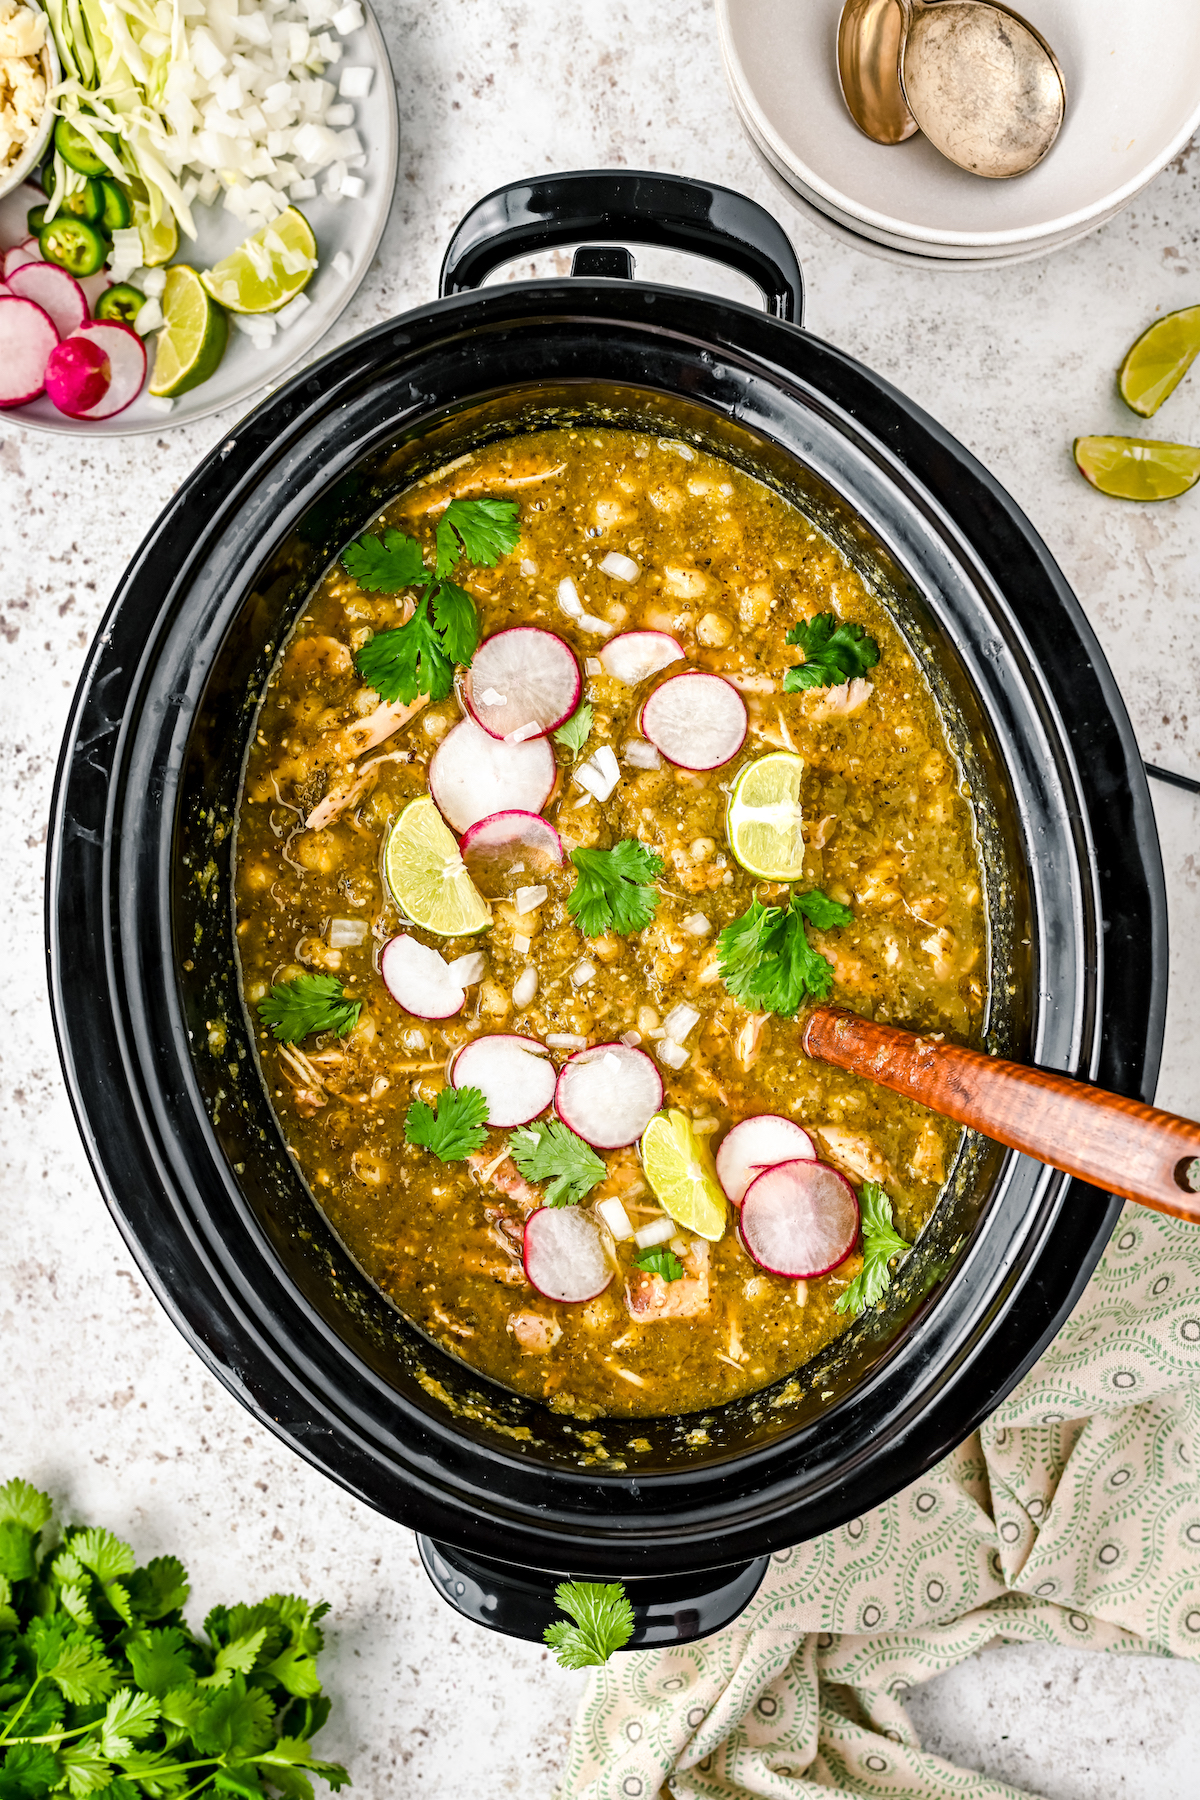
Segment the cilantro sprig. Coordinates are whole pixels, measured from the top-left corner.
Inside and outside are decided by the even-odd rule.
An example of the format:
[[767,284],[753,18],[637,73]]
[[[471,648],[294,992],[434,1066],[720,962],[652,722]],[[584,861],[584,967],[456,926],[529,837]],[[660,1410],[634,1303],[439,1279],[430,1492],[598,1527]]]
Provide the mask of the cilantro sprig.
[[594,709],[590,703],[583,701],[572,716],[560,727],[552,733],[553,739],[578,756],[586,744],[591,731],[594,713]]
[[570,1581],[558,1585],[554,1602],[574,1623],[558,1620],[546,1628],[543,1638],[562,1667],[573,1670],[605,1663],[613,1653],[627,1643],[634,1630],[634,1611],[621,1583],[595,1583]]
[[436,1110],[423,1101],[414,1101],[408,1110],[405,1120],[405,1136],[408,1144],[429,1150],[443,1162],[461,1161],[482,1147],[485,1140],[488,1103],[482,1091],[475,1087],[466,1086],[457,1089],[446,1087],[437,1095]]
[[598,937],[611,930],[623,936],[642,929],[652,921],[658,903],[655,889],[645,884],[660,873],[664,864],[658,855],[636,839],[624,839],[608,850],[576,849],[570,855],[577,872],[577,881],[567,900],[567,908],[586,937]]
[[808,942],[804,922],[806,918],[820,929],[845,926],[853,920],[852,911],[816,889],[802,894],[794,893],[787,908],[765,907],[755,898],[747,911],[720,932],[717,943],[720,975],[731,994],[752,1011],[770,1011],[785,1016],[794,1016],[805,998],[827,999],[835,975],[832,964]]
[[573,1131],[556,1119],[516,1130],[510,1141],[510,1153],[518,1171],[529,1180],[550,1183],[544,1193],[544,1204],[553,1207],[576,1204],[607,1176],[607,1168],[603,1159]]
[[879,647],[859,623],[848,621],[839,622],[833,612],[827,612],[797,623],[787,634],[786,643],[801,647],[805,658],[803,664],[786,669],[784,680],[784,692],[795,692],[819,687],[843,685],[850,679],[862,676],[879,661]]
[[281,1593],[250,1605],[217,1606],[206,1616],[203,1639],[188,1629],[181,1612],[191,1590],[185,1568],[174,1557],[157,1557],[140,1567],[132,1548],[106,1529],[70,1527],[57,1548],[43,1550],[41,1540],[53,1516],[50,1499],[24,1481],[12,1480],[0,1488],[0,1796],[7,1800],[62,1791],[112,1800],[227,1794],[262,1800],[270,1793],[312,1800],[311,1775],[321,1775],[336,1791],[350,1782],[343,1767],[317,1759],[310,1742],[331,1711],[316,1669],[326,1606]]
[[891,1258],[907,1253],[911,1246],[894,1229],[891,1203],[880,1183],[864,1182],[860,1195],[863,1268],[834,1303],[834,1310],[856,1316],[867,1308],[876,1305],[891,1282]]
[[259,1016],[280,1042],[294,1043],[316,1032],[333,1031],[340,1037],[347,1035],[357,1024],[363,1001],[345,999],[343,985],[335,976],[301,974],[288,982],[274,985],[257,1006]]
[[640,1270],[662,1276],[669,1283],[683,1278],[683,1265],[673,1252],[668,1248],[660,1246],[641,1250],[634,1258],[635,1264]]
[[377,633],[357,651],[356,665],[364,680],[387,702],[409,704],[422,692],[435,701],[446,698],[452,689],[455,665],[470,665],[479,641],[479,619],[470,596],[448,578],[463,554],[473,563],[494,566],[500,555],[512,550],[520,537],[517,503],[493,500],[454,500],[446,507],[435,533],[435,568],[427,568],[419,541],[391,528],[380,538],[368,534],[346,548],[342,560],[347,571],[365,591],[397,593],[408,587],[421,587],[412,616],[402,626]]

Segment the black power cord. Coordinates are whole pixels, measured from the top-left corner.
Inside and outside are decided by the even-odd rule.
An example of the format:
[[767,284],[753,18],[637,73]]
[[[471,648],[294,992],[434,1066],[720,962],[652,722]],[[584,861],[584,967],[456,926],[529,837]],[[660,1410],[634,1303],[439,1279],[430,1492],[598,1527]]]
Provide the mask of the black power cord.
[[1162,782],[1193,793],[1200,793],[1200,780],[1145,762],[1144,766],[1148,775]]

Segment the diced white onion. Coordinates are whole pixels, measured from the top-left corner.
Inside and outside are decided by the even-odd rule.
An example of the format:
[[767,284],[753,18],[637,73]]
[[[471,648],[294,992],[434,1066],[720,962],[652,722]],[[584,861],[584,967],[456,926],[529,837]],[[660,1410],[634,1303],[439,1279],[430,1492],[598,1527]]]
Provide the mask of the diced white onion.
[[647,1249],[667,1242],[675,1235],[677,1228],[674,1220],[664,1214],[660,1218],[653,1220],[635,1232],[634,1241],[638,1249]]
[[619,1041],[627,1047],[633,1048],[638,1046],[642,1041],[641,1033],[635,1030],[620,1034]]
[[527,1007],[536,995],[538,983],[537,972],[531,968],[525,968],[517,979],[513,989],[513,1001],[518,1010]]
[[548,897],[548,888],[544,885],[517,888],[512,900],[519,914],[525,914],[535,910],[543,904]]
[[653,770],[661,767],[661,758],[657,748],[646,740],[637,739],[627,742],[623,749],[624,760],[629,766],[645,770]]
[[711,922],[707,916],[698,912],[686,916],[681,922],[681,927],[684,932],[697,938],[707,936],[712,929]]
[[676,1044],[682,1044],[701,1016],[698,1010],[686,1003],[680,1002],[666,1016],[663,1023],[667,1036],[674,1040]]
[[147,299],[135,316],[134,327],[139,336],[143,336],[162,327],[165,322],[162,309],[157,299]]
[[370,94],[374,70],[370,65],[348,65],[342,70],[338,86],[339,97],[349,100],[362,100]]
[[166,270],[160,267],[146,269],[139,284],[147,299],[160,299],[165,290],[166,280]]
[[503,706],[507,704],[507,697],[499,692],[493,687],[488,686],[479,696],[480,703],[490,707]]
[[355,116],[354,106],[350,104],[335,104],[326,110],[324,123],[331,128],[341,128],[353,125]]
[[306,293],[301,292],[297,294],[283,307],[276,312],[273,317],[278,326],[285,329],[293,324],[312,304]]
[[330,22],[342,36],[362,28],[364,21],[364,15],[356,0],[349,0],[349,2],[332,15]]
[[608,800],[620,779],[620,769],[611,747],[606,745],[600,747],[588,761],[581,765],[574,773],[574,779],[598,801],[602,803]]
[[366,182],[356,174],[347,174],[341,184],[341,193],[343,197],[354,200],[362,198],[366,190]]
[[640,567],[633,559],[616,551],[609,551],[599,565],[600,571],[618,580],[629,583],[636,581],[640,573]]
[[688,1062],[690,1053],[668,1038],[664,1038],[662,1042],[657,1046],[657,1055],[662,1062],[674,1070],[679,1070]]
[[523,558],[520,564],[520,573],[527,578],[531,578],[536,576],[538,572],[538,564],[533,560],[529,558]]
[[411,1055],[428,1048],[429,1040],[425,1032],[418,1028],[411,1028],[403,1034],[402,1041],[404,1047]]
[[542,727],[531,721],[506,734],[504,741],[514,743],[522,743],[542,734]]
[[355,918],[331,918],[328,931],[328,941],[330,948],[337,949],[360,946],[364,941],[369,930],[366,920]]
[[558,583],[557,594],[557,601],[561,610],[569,616],[579,618],[584,612],[575,583],[570,577],[565,577]]
[[475,951],[466,953],[448,964],[448,972],[458,985],[465,988],[480,981],[486,969],[486,958],[483,952]]
[[336,253],[332,259],[330,266],[341,278],[348,279],[352,271],[352,259],[347,251],[343,250]]
[[619,1242],[627,1240],[634,1235],[634,1228],[620,1199],[614,1196],[597,1203],[595,1210],[615,1240]]
[[585,1048],[587,1044],[587,1038],[576,1034],[560,1033],[548,1033],[544,1039],[548,1047],[575,1050]]
[[586,613],[579,613],[577,622],[581,629],[591,634],[610,635],[616,628],[615,624]]
[[144,396],[144,406],[157,413],[169,413],[173,408],[175,402],[173,398],[162,396]]
[[532,941],[529,937],[522,934],[515,934],[513,940],[514,951],[521,956],[527,955],[532,945]]
[[596,972],[594,964],[584,958],[570,972],[571,983],[576,987],[581,987],[591,981],[594,977]]
[[603,665],[599,658],[589,656],[585,660],[585,672],[588,676],[593,677],[602,673]]

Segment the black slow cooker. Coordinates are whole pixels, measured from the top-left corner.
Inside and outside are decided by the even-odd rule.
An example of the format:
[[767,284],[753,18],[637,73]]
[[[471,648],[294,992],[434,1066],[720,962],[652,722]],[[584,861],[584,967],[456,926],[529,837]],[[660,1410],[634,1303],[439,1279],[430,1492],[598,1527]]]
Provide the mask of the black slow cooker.
[[[801,273],[783,232],[761,208],[723,189],[659,175],[594,172],[520,183],[484,199],[458,228],[443,269],[442,298],[372,330],[299,374],[242,421],[180,488],[131,562],[95,641],[75,700],[56,783],[49,857],[48,934],[51,995],[64,1071],[86,1146],[116,1224],[170,1316],[217,1377],[292,1449],[372,1506],[419,1532],[427,1569],[451,1603],[493,1628],[539,1637],[561,1577],[624,1578],[636,1606],[635,1645],[689,1639],[727,1623],[754,1592],[769,1555],[879,1504],[958,1444],[1013,1386],[1058,1329],[1095,1264],[1120,1208],[1113,1198],[979,1139],[969,1140],[890,1301],[788,1382],[701,1416],[579,1421],[498,1388],[425,1339],[384,1300],[330,1229],[292,1161],[260,1076],[236,978],[230,872],[240,776],[260,697],[284,634],[336,553],[407,482],[481,443],[553,421],[622,423],[709,448],[769,482],[810,514],[882,596],[934,685],[976,806],[989,887],[990,1047],[1151,1099],[1162,1039],[1167,951],[1164,889],[1153,815],[1132,731],[1110,671],[1066,581],[1011,498],[944,430],[871,371],[801,329]],[[652,241],[739,267],[764,291],[767,311],[635,279],[626,244]],[[496,265],[559,244],[578,244],[571,278],[479,286]]]

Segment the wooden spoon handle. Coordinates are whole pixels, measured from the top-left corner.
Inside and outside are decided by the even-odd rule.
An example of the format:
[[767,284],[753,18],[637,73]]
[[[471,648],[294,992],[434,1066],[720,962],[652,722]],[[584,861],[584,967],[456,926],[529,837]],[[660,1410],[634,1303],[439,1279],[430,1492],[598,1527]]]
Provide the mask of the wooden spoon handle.
[[812,1011],[803,1033],[805,1053],[912,1097],[930,1109],[1097,1186],[1178,1218],[1200,1223],[1200,1128],[1200,1124],[1054,1072],[1001,1060],[984,1053],[861,1018],[843,1009],[823,1006]]

